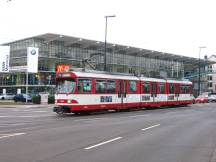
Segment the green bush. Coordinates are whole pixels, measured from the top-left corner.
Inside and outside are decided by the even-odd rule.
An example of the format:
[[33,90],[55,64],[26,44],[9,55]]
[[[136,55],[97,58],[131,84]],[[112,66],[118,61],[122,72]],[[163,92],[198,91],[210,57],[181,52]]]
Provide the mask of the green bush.
[[35,104],[41,104],[41,96],[39,95],[35,96],[32,97],[32,102]]
[[55,103],[55,99],[54,95],[49,95],[48,98],[48,104],[54,104]]

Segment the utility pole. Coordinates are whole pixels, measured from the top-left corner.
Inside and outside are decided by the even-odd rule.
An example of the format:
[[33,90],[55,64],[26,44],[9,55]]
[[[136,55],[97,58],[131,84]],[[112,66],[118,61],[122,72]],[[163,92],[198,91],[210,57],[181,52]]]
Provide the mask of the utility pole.
[[105,16],[105,45],[104,49],[105,47],[104,52],[104,71],[107,71],[107,58],[106,54],[107,48],[106,50],[107,46],[107,20],[108,18],[117,17],[114,15],[108,15],[110,16]]

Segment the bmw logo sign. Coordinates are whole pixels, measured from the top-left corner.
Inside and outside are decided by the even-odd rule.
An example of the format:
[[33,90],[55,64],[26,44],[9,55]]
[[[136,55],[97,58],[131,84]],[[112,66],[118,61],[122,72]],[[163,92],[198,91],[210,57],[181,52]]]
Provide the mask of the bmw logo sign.
[[35,55],[36,54],[36,50],[34,49],[32,49],[31,52],[32,55]]

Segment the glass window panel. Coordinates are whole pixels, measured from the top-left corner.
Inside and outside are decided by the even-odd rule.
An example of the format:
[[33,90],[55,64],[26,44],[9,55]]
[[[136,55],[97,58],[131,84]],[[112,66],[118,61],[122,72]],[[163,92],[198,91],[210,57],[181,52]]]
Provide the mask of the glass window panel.
[[116,81],[112,80],[107,80],[107,93],[115,93],[116,91]]
[[143,83],[142,85],[143,89],[143,93],[150,93],[150,84],[148,83]]
[[79,79],[78,82],[78,92],[81,93],[90,93],[92,89],[92,81],[89,79]]
[[106,93],[106,84],[107,84],[106,80],[96,80],[96,93]]
[[136,92],[137,88],[136,83],[136,81],[129,81],[129,91],[132,92]]
[[165,91],[165,85],[163,84],[159,84],[159,91],[162,95]]

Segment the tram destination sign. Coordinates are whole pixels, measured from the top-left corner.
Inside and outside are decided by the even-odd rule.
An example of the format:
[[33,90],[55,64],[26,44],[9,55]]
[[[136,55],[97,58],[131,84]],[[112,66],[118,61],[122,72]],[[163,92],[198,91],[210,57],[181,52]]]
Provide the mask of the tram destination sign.
[[0,72],[9,72],[9,67],[10,53],[10,46],[0,46]]

